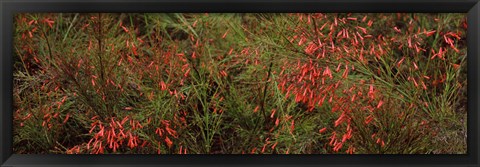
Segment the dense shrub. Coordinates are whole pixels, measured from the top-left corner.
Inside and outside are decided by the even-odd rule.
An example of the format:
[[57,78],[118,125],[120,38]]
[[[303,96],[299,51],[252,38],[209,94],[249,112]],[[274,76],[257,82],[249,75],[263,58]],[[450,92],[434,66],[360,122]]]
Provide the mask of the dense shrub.
[[466,18],[464,14],[369,14],[323,13],[307,14],[63,14],[17,14],[15,24],[14,63],[14,151],[19,154],[42,153],[76,153],[196,154],[317,154],[340,153],[359,154],[466,153]]

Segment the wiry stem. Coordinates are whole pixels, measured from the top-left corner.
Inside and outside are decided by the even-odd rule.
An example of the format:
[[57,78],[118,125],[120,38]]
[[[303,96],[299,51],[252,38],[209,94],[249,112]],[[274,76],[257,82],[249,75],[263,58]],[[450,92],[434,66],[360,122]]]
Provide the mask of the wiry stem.
[[264,108],[266,97],[268,85],[268,82],[270,78],[272,66],[273,66],[273,62],[271,61],[269,66],[266,82],[263,89],[263,95],[262,99],[263,97],[261,104],[261,110],[264,116],[265,120],[267,120],[267,117],[266,112]]
[[101,13],[98,13],[98,34],[97,38],[98,44],[98,51],[97,55],[99,59],[100,69],[100,76],[102,80],[102,84],[104,80],[105,80],[104,75],[104,70],[102,56],[103,46],[102,42],[103,38],[102,27],[102,17]]
[[40,28],[41,31],[45,39],[47,44],[47,48],[49,53],[49,57],[52,61],[53,59],[53,54],[52,52],[50,43],[45,31],[44,32],[43,28]]

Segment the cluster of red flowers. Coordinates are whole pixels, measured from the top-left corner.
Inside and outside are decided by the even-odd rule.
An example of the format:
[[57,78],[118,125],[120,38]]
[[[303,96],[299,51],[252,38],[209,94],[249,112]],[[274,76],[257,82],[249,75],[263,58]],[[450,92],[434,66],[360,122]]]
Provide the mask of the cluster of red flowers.
[[[329,130],[331,135],[329,144],[333,147],[333,151],[338,152],[342,147],[353,135],[352,125],[353,119],[363,119],[353,116],[352,112],[364,111],[368,114],[363,118],[366,125],[370,124],[375,118],[373,113],[377,110],[381,111],[385,102],[380,89],[375,87],[375,78],[368,80],[348,76],[351,72],[357,72],[351,60],[358,61],[367,66],[375,67],[375,62],[381,62],[385,56],[391,56],[394,48],[414,51],[408,59],[418,60],[421,55],[425,54],[427,50],[422,48],[424,39],[436,34],[436,30],[415,29],[413,18],[403,30],[394,25],[392,29],[397,35],[389,36],[381,34],[375,37],[369,29],[375,22],[366,15],[362,18],[352,17],[348,15],[341,17],[333,15],[317,14],[310,15],[296,14],[299,20],[306,23],[307,27],[301,24],[291,29],[298,34],[289,38],[291,44],[304,48],[304,55],[294,61],[286,61],[282,71],[278,86],[285,94],[287,99],[292,96],[296,102],[307,104],[309,113],[327,103],[331,105],[331,112],[338,113],[338,118],[333,124],[333,128]],[[436,80],[429,84],[423,81],[433,76],[408,76],[408,81],[414,83],[415,87],[427,90],[430,85],[435,85],[444,81],[445,76],[441,76],[441,80]],[[455,45],[455,40],[461,40],[459,32],[442,33],[445,41],[453,51],[459,52]],[[431,59],[437,58],[442,59],[449,48],[441,46],[438,51],[431,49]],[[405,66],[411,71],[419,70],[418,65],[414,61],[408,61],[412,63]],[[380,136],[372,133],[372,138],[376,137],[376,143],[383,147],[385,143]],[[404,56],[396,64],[399,68],[407,56]],[[355,147],[350,145],[346,152],[354,153]],[[328,130],[324,128],[319,131],[323,133]],[[458,68],[459,64],[454,64],[454,68]],[[380,67],[376,74],[380,76]],[[320,21],[324,25],[316,25]],[[338,125],[345,129],[337,129]],[[286,73],[287,69],[293,69]]]

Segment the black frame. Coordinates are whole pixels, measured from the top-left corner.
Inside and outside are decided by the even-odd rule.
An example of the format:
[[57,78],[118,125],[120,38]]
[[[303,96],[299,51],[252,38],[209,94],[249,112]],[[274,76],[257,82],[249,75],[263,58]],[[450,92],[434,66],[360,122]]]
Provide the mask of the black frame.
[[[395,165],[402,166],[480,166],[479,159],[479,124],[480,118],[478,112],[480,100],[478,96],[480,92],[479,87],[480,67],[479,50],[480,38],[479,34],[480,26],[480,5],[479,0],[393,0],[389,1],[381,0],[156,0],[70,0],[0,0],[0,21],[1,25],[0,34],[0,65],[1,69],[0,76],[0,166],[90,166],[206,166],[222,165],[243,166],[339,166]],[[12,154],[12,103],[12,83],[13,79],[12,68],[13,15],[18,12],[174,12],[329,12],[363,12],[367,13],[384,12],[396,12],[445,13],[468,12],[467,46],[468,78],[468,121],[467,154],[463,155],[160,155],[26,155]]]

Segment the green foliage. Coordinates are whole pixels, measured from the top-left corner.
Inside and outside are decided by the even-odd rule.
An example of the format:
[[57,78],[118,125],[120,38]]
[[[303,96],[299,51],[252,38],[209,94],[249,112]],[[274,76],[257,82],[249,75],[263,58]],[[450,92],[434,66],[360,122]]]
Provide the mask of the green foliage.
[[[282,14],[136,14],[17,14],[15,23],[14,88],[14,152],[21,154],[51,153],[174,154],[320,154],[343,153],[374,154],[449,154],[466,153],[466,27],[464,14]],[[324,71],[331,70],[331,77]],[[437,55],[442,49],[443,55]]]

